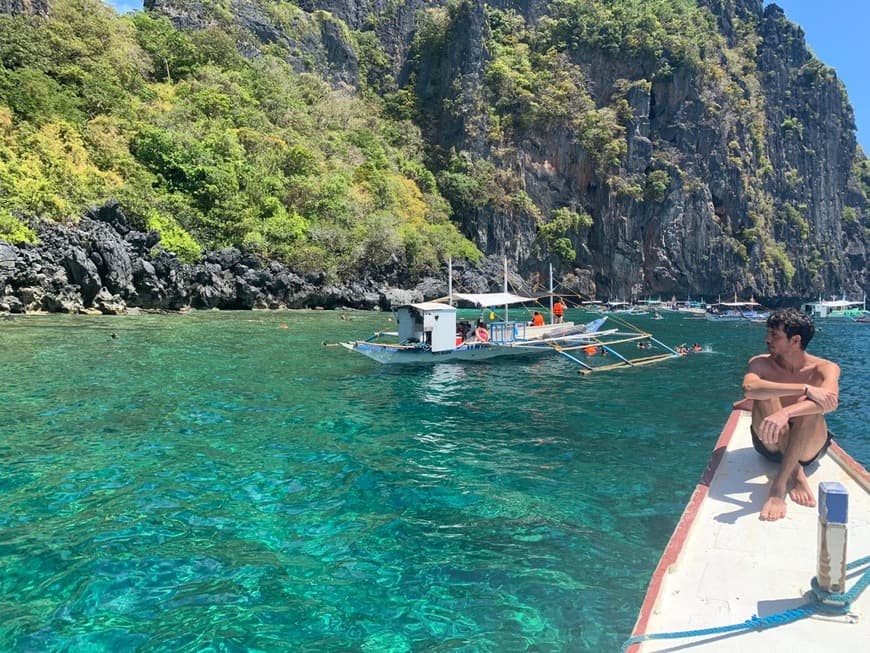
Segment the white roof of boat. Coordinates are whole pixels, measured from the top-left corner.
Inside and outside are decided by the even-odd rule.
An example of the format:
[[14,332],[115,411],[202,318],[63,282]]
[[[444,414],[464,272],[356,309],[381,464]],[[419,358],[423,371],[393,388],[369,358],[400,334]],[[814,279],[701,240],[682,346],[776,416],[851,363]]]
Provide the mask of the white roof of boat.
[[511,293],[502,292],[500,293],[454,293],[453,297],[471,302],[482,307],[490,307],[538,301],[534,298],[516,295]]
[[842,307],[859,306],[864,304],[864,300],[851,301],[849,300],[842,299],[838,300],[824,300],[813,302],[809,302],[807,305],[831,307]]
[[[695,491],[654,574],[636,626],[636,634],[681,632],[740,624],[756,615],[761,619],[807,604],[812,580],[817,575],[819,518],[817,509],[800,506],[787,499],[787,517],[775,522],[761,522],[758,516],[777,466],[760,457],[750,442],[750,413],[734,410],[723,431],[704,478]],[[850,617],[814,615],[775,627],[677,639],[655,639],[627,647],[629,653],[660,651],[697,651],[723,653],[817,651],[867,651],[870,640],[870,589],[851,603]],[[838,481],[848,489],[847,563],[870,556],[870,475],[835,443],[807,474],[815,492],[820,481]],[[846,587],[850,589],[862,571],[847,572]]]
[[759,302],[751,301],[733,301],[731,302],[716,302],[711,305],[718,306],[760,306]]
[[420,311],[435,312],[447,312],[445,311],[455,312],[457,309],[449,304],[438,302],[433,302],[423,302],[408,304],[406,304],[395,308],[412,307]]

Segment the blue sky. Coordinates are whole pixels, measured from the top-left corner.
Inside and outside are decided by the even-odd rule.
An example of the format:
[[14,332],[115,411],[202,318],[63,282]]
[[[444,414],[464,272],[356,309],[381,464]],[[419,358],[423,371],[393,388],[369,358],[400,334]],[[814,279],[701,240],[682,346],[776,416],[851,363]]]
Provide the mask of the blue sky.
[[140,10],[143,8],[143,4],[142,0],[104,0],[119,13],[124,13],[133,10]]
[[[866,155],[870,155],[870,80],[864,63],[865,41],[870,30],[870,0],[837,0],[830,2],[823,0],[775,0],[789,19],[803,28],[808,45],[822,62],[836,70],[838,76],[844,83],[851,103],[854,109],[858,131],[857,135]],[[110,4],[120,13],[134,9],[142,9],[142,0],[110,0]],[[765,0],[765,5],[774,3]]]

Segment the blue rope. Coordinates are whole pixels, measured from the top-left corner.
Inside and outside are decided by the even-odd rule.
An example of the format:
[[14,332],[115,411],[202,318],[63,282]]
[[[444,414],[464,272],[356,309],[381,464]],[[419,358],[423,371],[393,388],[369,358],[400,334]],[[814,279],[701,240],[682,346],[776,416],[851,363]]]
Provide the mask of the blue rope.
[[[672,639],[707,636],[739,631],[760,630],[787,624],[820,612],[842,614],[846,614],[851,604],[870,583],[870,565],[849,591],[842,594],[825,592],[819,588],[816,577],[812,579],[812,583],[814,599],[801,606],[762,618],[755,616],[741,623],[695,630],[664,633],[654,633],[635,636],[628,639],[624,642],[621,649],[622,653],[635,644],[651,640]],[[870,556],[848,563],[846,569],[852,569],[870,563]],[[833,602],[839,605],[832,605],[828,602]]]
[[[830,606],[831,603],[837,604],[842,604],[842,612],[845,613],[850,605],[854,600],[870,583],[870,566],[848,592],[844,593],[833,593],[823,590],[818,586],[817,579],[813,578],[811,584],[817,602],[825,603],[827,608],[840,608],[840,605]],[[846,564],[846,569],[852,569],[870,563],[870,556]]]

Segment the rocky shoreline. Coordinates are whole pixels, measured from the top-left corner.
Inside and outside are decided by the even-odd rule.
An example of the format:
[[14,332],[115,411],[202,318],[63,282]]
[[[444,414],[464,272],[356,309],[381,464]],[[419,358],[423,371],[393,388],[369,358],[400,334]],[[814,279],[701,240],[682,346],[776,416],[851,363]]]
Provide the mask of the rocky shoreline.
[[[445,296],[448,291],[446,281],[428,277],[411,289],[398,289],[366,277],[343,285],[328,282],[323,274],[300,275],[278,262],[266,261],[233,247],[205,253],[201,262],[189,266],[158,246],[161,234],[133,229],[117,201],[89,210],[75,226],[43,221],[32,224],[38,235],[38,244],[19,247],[0,241],[0,312],[18,314],[48,312],[55,313],[118,314],[139,311],[182,311],[190,309],[216,309],[233,310],[303,308],[388,310],[394,305]],[[464,287],[475,293],[490,289],[492,276],[465,266],[461,271]]]

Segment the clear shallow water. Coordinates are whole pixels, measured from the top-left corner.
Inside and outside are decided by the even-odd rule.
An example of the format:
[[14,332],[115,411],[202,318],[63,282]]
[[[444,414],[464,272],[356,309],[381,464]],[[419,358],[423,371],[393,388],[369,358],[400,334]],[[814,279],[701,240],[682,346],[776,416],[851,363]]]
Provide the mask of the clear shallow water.
[[[657,365],[584,378],[559,358],[393,369],[320,342],[361,337],[388,324],[384,314],[314,312],[206,313],[171,316],[104,317],[30,316],[0,323],[0,367],[4,387],[0,425],[0,651],[616,651],[630,632],[651,572],[703,468],[734,401],[747,357],[763,350],[764,327],[682,319],[635,320],[669,344],[700,342],[713,350]],[[841,409],[828,420],[843,446],[866,466],[870,461],[869,410],[868,325],[827,322],[809,349],[842,363]]]

